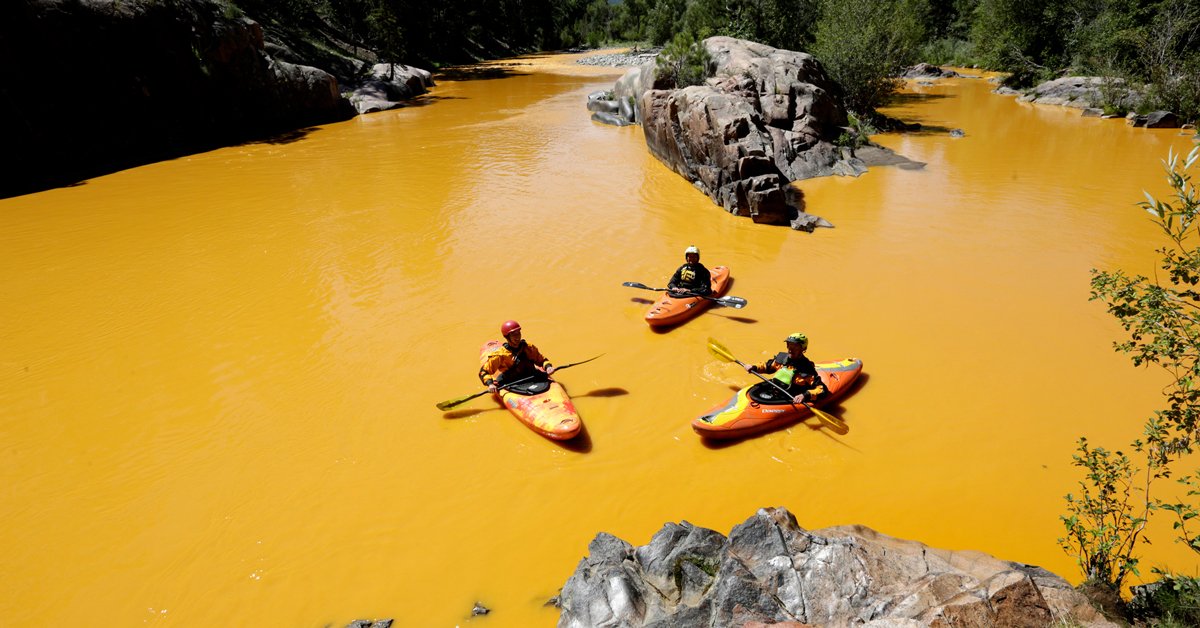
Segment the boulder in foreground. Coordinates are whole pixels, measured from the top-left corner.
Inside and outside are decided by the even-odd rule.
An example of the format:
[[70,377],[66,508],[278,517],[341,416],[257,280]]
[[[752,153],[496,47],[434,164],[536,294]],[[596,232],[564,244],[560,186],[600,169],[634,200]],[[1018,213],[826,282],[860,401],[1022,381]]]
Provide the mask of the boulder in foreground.
[[562,590],[559,628],[599,626],[758,626],[784,623],[791,625],[904,627],[1015,626],[1041,627],[1062,620],[1089,627],[1114,627],[1062,578],[1038,567],[999,559],[980,552],[944,550],[890,537],[861,526],[842,526],[806,532],[787,509],[766,507],[725,535],[684,522],[665,525],[646,546],[635,548],[610,534],[600,533]]

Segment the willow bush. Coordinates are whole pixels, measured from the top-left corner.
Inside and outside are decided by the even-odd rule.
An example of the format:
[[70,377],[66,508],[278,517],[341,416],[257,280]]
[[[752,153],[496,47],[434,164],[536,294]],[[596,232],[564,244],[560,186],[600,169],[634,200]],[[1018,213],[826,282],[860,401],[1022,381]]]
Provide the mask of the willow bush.
[[[1200,158],[1200,145],[1184,157],[1170,151],[1164,165],[1172,194],[1163,200],[1146,193],[1146,200],[1138,203],[1165,235],[1169,243],[1159,249],[1158,272],[1152,277],[1128,275],[1122,271],[1092,271],[1092,300],[1101,300],[1127,333],[1128,339],[1114,343],[1116,351],[1129,355],[1133,365],[1156,365],[1168,373],[1171,381],[1164,393],[1165,406],[1143,421],[1140,434],[1129,445],[1145,466],[1139,467],[1123,453],[1090,447],[1086,439],[1081,439],[1073,463],[1086,471],[1079,495],[1067,494],[1067,515],[1061,517],[1068,534],[1059,543],[1076,558],[1084,575],[1091,583],[1119,591],[1128,575],[1137,573],[1137,548],[1148,520],[1157,513],[1172,513],[1176,541],[1200,554],[1194,522],[1200,514],[1200,469],[1194,456],[1200,431],[1200,251],[1192,242],[1200,227],[1200,195],[1192,181],[1191,170]],[[1154,487],[1171,480],[1181,483],[1182,491],[1164,491],[1168,497],[1158,496]]]

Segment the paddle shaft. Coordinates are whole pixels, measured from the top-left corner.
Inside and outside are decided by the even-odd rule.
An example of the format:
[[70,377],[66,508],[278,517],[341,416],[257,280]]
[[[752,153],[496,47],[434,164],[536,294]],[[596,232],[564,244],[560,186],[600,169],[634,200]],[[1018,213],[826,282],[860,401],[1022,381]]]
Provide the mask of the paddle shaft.
[[[686,296],[700,298],[716,302],[720,304],[740,309],[746,305],[746,300],[739,297],[716,297],[691,293]],[[669,291],[669,288],[653,288],[637,282],[624,282],[622,286],[654,291]]]
[[[733,361],[741,366],[764,382],[769,383],[791,399],[795,397],[778,382],[773,379],[768,379],[756,371],[749,370],[749,366],[736,358],[726,350],[725,352]],[[808,408],[819,417],[827,417],[830,416],[816,408],[811,404],[803,401],[800,403]],[[793,408],[798,409],[794,401],[789,401]]]
[[[456,399],[441,403],[437,405],[438,409],[446,410],[491,392],[490,390],[486,389],[482,391],[459,399]],[[497,392],[518,384],[531,380],[539,376],[538,374],[534,374],[516,381],[502,385],[497,388]],[[594,360],[604,354],[600,354],[592,358],[585,360],[560,366],[555,368],[555,372]]]

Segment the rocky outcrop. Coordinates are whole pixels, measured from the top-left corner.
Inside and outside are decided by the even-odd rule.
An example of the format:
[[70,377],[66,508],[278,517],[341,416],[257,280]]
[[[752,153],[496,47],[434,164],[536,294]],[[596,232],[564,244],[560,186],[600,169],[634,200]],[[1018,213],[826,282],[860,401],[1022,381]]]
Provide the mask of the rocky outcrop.
[[909,79],[923,79],[952,78],[961,76],[958,72],[927,63],[920,63],[906,70],[902,74],[902,78]]
[[[697,187],[728,212],[762,223],[786,225],[804,230],[832,224],[804,212],[789,182],[823,175],[859,175],[869,165],[855,151],[837,144],[844,132],[848,114],[841,102],[841,87],[827,77],[817,59],[805,53],[789,51],[728,37],[712,37],[702,42],[713,61],[712,75],[705,84],[676,89],[657,78],[653,63],[630,70],[615,85],[611,96],[617,110],[592,116],[600,121],[620,123],[622,119],[641,123],[650,152]],[[875,146],[872,155],[890,152]]]
[[[71,183],[121,169],[255,139],[261,139],[354,116],[355,108],[340,93],[338,81],[327,71],[269,56],[261,25],[216,0],[123,0],[23,0],[0,4],[0,117],[5,123],[5,148],[14,158],[0,173],[0,197]],[[398,85],[369,75],[367,85],[378,92],[381,101],[394,101],[411,82],[411,76]],[[355,65],[342,57],[345,67]]]
[[628,627],[789,625],[794,626],[959,627],[976,626],[1043,627],[1059,619],[1090,627],[1114,627],[1063,579],[1039,567],[999,559],[979,552],[942,550],[880,534],[863,526],[845,526],[806,532],[787,509],[767,507],[733,529],[728,536],[686,523],[665,525],[646,546],[636,547],[605,533],[598,534],[561,592],[559,628],[601,626]]
[[[1067,76],[1042,83],[1024,92],[1018,97],[1019,101],[1037,104],[1058,105],[1084,109],[1101,107],[1105,104],[1114,105],[1126,109],[1134,109],[1140,104],[1142,96],[1138,91],[1127,88],[1122,80],[1102,77]],[[1106,92],[1110,102],[1106,103]]]
[[427,92],[434,82],[429,71],[411,66],[399,64],[376,64],[371,67],[366,79],[354,86],[343,94],[359,114],[368,113],[391,109],[403,106],[404,102]]

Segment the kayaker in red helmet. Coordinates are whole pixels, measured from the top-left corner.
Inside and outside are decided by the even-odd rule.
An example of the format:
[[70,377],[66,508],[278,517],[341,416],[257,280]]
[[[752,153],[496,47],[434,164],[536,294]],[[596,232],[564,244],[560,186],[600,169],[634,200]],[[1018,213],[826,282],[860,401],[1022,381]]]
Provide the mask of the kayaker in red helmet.
[[548,376],[554,372],[555,368],[534,345],[528,343],[522,339],[521,326],[514,320],[507,320],[501,326],[501,332],[505,340],[502,346],[494,351],[485,358],[479,372],[480,381],[493,393],[501,386],[524,378],[543,373]]
[[693,245],[685,248],[685,263],[676,270],[668,283],[668,294],[673,297],[704,296],[711,295],[711,275],[708,269],[699,262],[700,254],[698,247]]
[[808,347],[808,340],[805,334],[797,332],[788,336],[785,340],[787,351],[767,360],[761,365],[747,365],[746,371],[768,374],[775,374],[773,378],[793,395],[793,403],[815,402],[827,394],[827,390],[818,375],[815,363],[804,355]]

